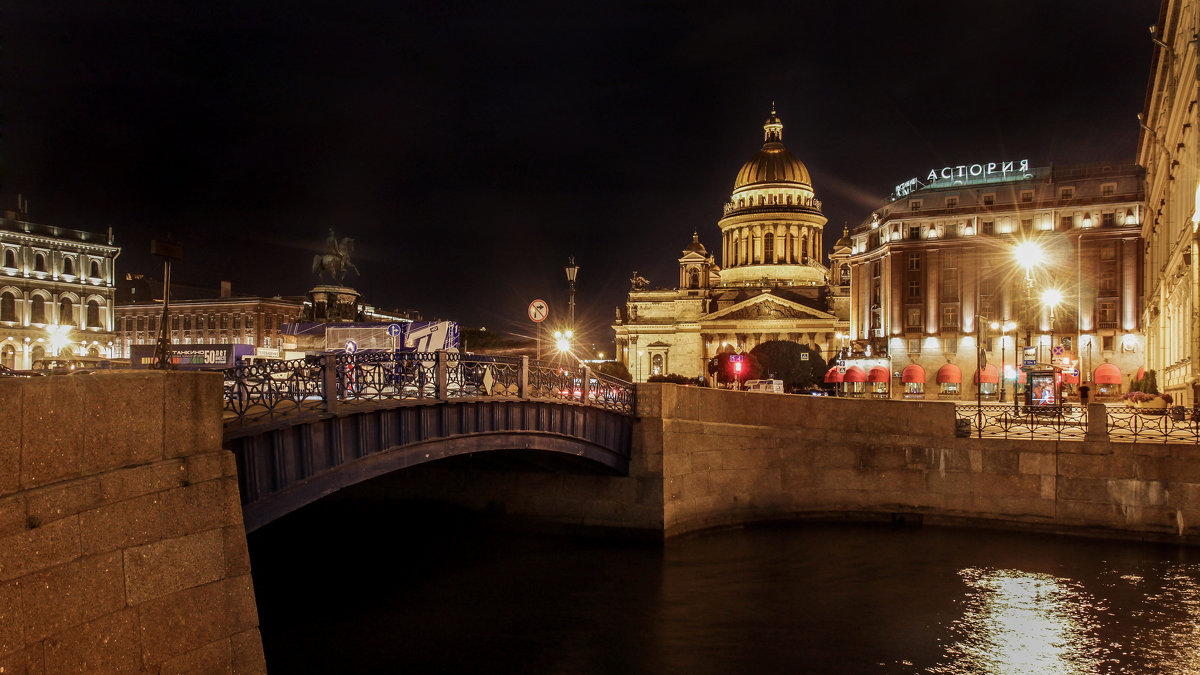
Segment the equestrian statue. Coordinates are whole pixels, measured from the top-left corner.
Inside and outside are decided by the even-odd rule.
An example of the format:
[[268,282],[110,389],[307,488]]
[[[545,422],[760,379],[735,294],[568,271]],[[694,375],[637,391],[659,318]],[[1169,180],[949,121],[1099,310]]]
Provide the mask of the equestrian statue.
[[325,273],[329,273],[331,281],[341,282],[344,277],[347,268],[352,269],[357,275],[361,275],[357,267],[351,262],[350,257],[354,250],[354,238],[343,238],[339,241],[336,237],[333,229],[330,229],[326,242],[326,253],[314,255],[312,270],[323,282]]

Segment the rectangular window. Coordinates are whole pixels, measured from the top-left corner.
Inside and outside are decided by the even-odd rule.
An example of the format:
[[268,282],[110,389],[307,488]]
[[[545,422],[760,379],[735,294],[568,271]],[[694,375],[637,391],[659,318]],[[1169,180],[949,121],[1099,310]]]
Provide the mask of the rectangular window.
[[210,331],[216,329],[215,316],[210,314],[207,320],[207,327]]
[[908,297],[913,298],[918,298],[921,296],[920,281],[912,280],[914,281],[909,281],[908,288]]
[[1074,198],[1074,192],[1073,188],[1065,187],[1060,189],[1059,195],[1060,199],[1066,200]]
[[189,331],[192,329],[193,321],[191,315],[183,317],[183,329]]
[[1027,234],[1032,231],[1032,218],[1028,218],[1024,219],[1021,219],[1020,224],[1021,228],[1021,232]]
[[1104,295],[1114,294],[1116,290],[1116,274],[1114,270],[1109,269],[1101,272],[1099,280],[1099,291]]
[[1071,229],[1073,225],[1073,216],[1063,216],[1060,220],[1060,230],[1067,231]]
[[995,194],[984,194],[983,197],[983,205],[988,206],[994,205],[995,201]]
[[957,207],[958,203],[958,197],[946,197],[946,208],[952,208]]
[[915,225],[913,226],[909,226],[909,239],[914,240],[920,240],[920,225]]
[[1116,323],[1116,306],[1114,302],[1100,302],[1098,305],[1098,320],[1102,325],[1108,323]]
[[246,329],[252,329],[254,325],[254,316],[247,316],[245,324]]
[[180,330],[180,316],[175,316],[171,318],[171,330],[176,331]]
[[912,338],[907,340],[907,350],[909,354],[919,354],[921,349],[921,339],[917,338]]
[[137,325],[137,331],[144,331],[146,328],[146,318],[143,316],[138,316],[136,321]]
[[909,253],[908,256],[908,269],[912,271],[920,270],[920,254],[916,253]]
[[958,299],[958,285],[957,278],[946,278],[942,280],[942,298],[948,300],[950,299]]
[[921,209],[922,204],[922,200],[910,200],[910,209],[913,211],[917,211]]
[[241,330],[241,316],[236,314],[233,318],[233,329],[237,330]]
[[1116,256],[1116,247],[1115,242],[1106,242],[1100,245],[1100,260],[1115,260]]
[[942,265],[943,269],[957,269],[957,256],[949,252],[945,252],[942,258]]
[[1110,227],[1114,226],[1115,222],[1113,213],[1104,213],[1101,217],[1101,225],[1104,227]]
[[993,281],[989,278],[981,278],[979,284],[979,296],[986,297],[993,295],[994,291]]
[[907,309],[907,319],[906,326],[912,328],[919,328],[921,325],[921,312],[920,308],[915,308],[911,307]]
[[942,328],[956,328],[958,325],[958,308],[954,305],[945,305],[942,310]]
[[985,235],[990,235],[994,234],[995,230],[994,221],[982,221],[981,228],[981,233]]
[[1115,184],[1104,184],[1101,188],[1101,195],[1104,197],[1110,197],[1114,195],[1116,186]]
[[1102,349],[1105,351],[1112,351],[1114,348],[1114,336],[1108,335],[1102,337]]
[[1027,191],[1029,190],[1020,192],[1020,201],[1023,203],[1031,203],[1033,200],[1033,191]]
[[957,339],[953,337],[946,337],[941,340],[942,349],[945,354],[957,354]]

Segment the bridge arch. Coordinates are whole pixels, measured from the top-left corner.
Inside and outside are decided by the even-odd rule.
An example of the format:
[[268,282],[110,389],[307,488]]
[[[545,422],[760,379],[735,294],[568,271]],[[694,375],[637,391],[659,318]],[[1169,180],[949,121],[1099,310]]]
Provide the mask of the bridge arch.
[[400,402],[361,406],[335,414],[307,415],[226,432],[226,446],[236,456],[245,523],[248,532],[344,488],[397,471],[447,458],[482,453],[516,452],[576,458],[577,464],[599,474],[628,474],[632,418],[624,414],[595,407],[540,401],[484,400],[456,400],[435,405]]

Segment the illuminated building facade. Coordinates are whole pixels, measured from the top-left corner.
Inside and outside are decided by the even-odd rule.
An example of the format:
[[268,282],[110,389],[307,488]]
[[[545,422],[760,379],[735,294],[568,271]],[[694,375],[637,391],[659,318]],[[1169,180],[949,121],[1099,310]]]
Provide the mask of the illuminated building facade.
[[1200,28],[1200,3],[1195,0],[1165,0],[1151,38],[1155,44],[1151,76],[1141,122],[1138,161],[1147,171],[1146,204],[1147,217],[1142,224],[1142,235],[1146,243],[1144,263],[1145,308],[1143,318],[1147,342],[1146,368],[1156,370],[1158,389],[1173,395],[1176,403],[1190,405],[1197,403],[1196,387],[1200,385],[1200,317],[1197,313],[1200,296],[1200,249],[1197,238],[1200,227],[1200,177],[1196,135],[1200,122],[1197,100],[1198,68],[1196,35]]
[[[850,251],[852,356],[877,359],[878,377],[853,384],[854,393],[895,398],[974,399],[979,390],[987,400],[998,400],[1002,376],[1007,401],[1012,399],[1013,378],[1021,379],[1027,335],[1036,349],[1036,362],[1063,367],[1065,389],[1072,394],[1079,383],[1088,381],[1096,398],[1113,398],[1127,389],[1144,360],[1144,340],[1141,330],[1141,291],[1143,170],[1138,166],[1105,164],[1032,169],[1026,160],[939,168],[898,185],[889,202],[853,231]],[[984,339],[988,367],[977,373],[976,340]],[[1046,291],[1058,292],[1059,300],[1051,309]]]
[[814,345],[829,357],[837,348],[838,335],[845,332],[849,276],[821,264],[823,228],[826,223],[806,166],[783,146],[783,123],[773,111],[764,125],[764,145],[738,172],[730,199],[718,224],[721,233],[720,266],[695,234],[680,256],[678,285],[654,289],[635,273],[625,307],[618,308],[614,327],[619,360],[628,367],[635,381],[641,382],[653,375],[677,374],[695,379],[706,375],[708,360],[723,350],[747,351],[767,340],[782,340]]
[[0,222],[0,364],[14,369],[30,369],[38,359],[64,355],[110,357],[113,345],[114,263],[121,249],[112,245],[112,233],[98,234],[33,223],[24,215],[9,211]]
[[[293,322],[300,313],[304,301],[300,298],[270,298],[238,296],[216,298],[171,300],[168,333],[171,344],[243,344],[276,350],[282,346],[281,328],[283,324]],[[116,355],[129,358],[131,345],[156,345],[162,314],[162,301],[120,305],[116,306]]]

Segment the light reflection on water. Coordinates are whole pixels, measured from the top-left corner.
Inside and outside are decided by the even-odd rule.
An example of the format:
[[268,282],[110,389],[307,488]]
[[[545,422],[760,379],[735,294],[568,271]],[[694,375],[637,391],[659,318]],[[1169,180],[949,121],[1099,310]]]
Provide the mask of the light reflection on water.
[[1104,657],[1105,649],[1096,635],[1095,615],[1104,611],[1094,598],[1070,581],[1045,574],[1008,570],[968,568],[958,572],[969,589],[963,603],[963,615],[951,625],[954,642],[946,647],[947,659],[951,665],[931,669],[938,673],[1096,673]]
[[[704,673],[1200,673],[1200,568],[1195,549],[969,530],[833,525],[717,532],[675,541],[663,548],[498,531],[458,521],[405,529],[405,537],[380,537],[380,521],[373,513],[330,511],[272,526],[251,537],[255,586],[268,665],[273,674],[343,672]],[[399,512],[385,514],[388,522],[422,523],[425,519]]]

